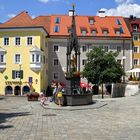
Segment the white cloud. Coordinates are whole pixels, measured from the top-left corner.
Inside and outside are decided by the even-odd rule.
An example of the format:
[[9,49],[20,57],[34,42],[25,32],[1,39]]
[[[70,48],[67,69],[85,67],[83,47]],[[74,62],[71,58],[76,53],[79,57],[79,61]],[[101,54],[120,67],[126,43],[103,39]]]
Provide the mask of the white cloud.
[[116,8],[107,9],[103,8],[101,9],[104,10],[106,13],[106,15],[111,16],[119,16],[130,17],[128,16],[133,15],[137,17],[140,17],[140,5],[135,3],[134,4],[134,0],[116,0],[114,1],[119,4],[118,5]]
[[11,18],[15,17],[17,15],[15,14],[8,14],[8,17]]

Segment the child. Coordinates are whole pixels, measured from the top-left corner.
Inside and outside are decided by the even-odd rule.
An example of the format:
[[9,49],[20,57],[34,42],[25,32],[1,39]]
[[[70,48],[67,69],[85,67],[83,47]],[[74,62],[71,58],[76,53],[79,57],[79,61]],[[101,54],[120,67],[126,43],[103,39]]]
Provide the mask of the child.
[[44,94],[42,92],[40,95],[40,103],[41,105],[45,105],[46,98]]

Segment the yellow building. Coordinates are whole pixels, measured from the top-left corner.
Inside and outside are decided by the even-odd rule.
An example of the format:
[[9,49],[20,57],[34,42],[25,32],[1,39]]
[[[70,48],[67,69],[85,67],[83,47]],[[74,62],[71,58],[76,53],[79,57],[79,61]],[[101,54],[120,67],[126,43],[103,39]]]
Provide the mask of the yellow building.
[[8,94],[15,95],[23,95],[30,91],[31,89],[37,91],[35,92],[40,92],[46,90],[47,84],[47,51],[46,42],[48,34],[46,28],[45,30],[44,26],[39,24],[39,20],[37,19],[33,20],[28,14],[28,13],[24,11],[18,15],[10,20],[0,25],[0,95],[4,95]]
[[130,17],[125,19],[126,22],[128,26],[129,30],[131,33],[133,40],[132,42],[133,48],[132,60],[133,60],[132,64],[133,68],[138,67],[140,67],[140,18],[137,18],[131,15]]

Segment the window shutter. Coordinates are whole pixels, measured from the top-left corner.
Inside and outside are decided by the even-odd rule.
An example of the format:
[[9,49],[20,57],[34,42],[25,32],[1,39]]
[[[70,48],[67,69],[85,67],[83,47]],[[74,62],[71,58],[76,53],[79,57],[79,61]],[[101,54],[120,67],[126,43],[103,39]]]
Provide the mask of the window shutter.
[[12,70],[12,79],[15,79],[15,70]]
[[23,70],[20,70],[20,78],[23,79]]

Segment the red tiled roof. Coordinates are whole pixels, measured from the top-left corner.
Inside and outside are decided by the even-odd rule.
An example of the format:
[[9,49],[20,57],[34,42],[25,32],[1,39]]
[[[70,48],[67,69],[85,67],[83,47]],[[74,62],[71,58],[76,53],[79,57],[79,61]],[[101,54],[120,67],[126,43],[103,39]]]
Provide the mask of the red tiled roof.
[[14,27],[12,26],[17,27],[26,26],[24,27],[28,26],[32,26],[33,24],[32,18],[30,17],[26,11],[24,11],[22,12],[16,16],[12,18],[6,22],[2,24],[0,24],[0,27]]
[[45,16],[45,17],[40,16],[34,19],[33,19],[29,16],[28,12],[24,11],[22,12],[16,16],[12,18],[6,22],[2,24],[0,24],[0,28],[9,28],[24,27],[40,27],[44,28],[48,33],[50,27],[49,26],[50,17],[49,16]]
[[[123,17],[117,17],[113,16],[103,17],[96,16],[92,17],[94,20],[94,24],[92,25],[90,25],[89,20],[91,17],[89,16],[77,16],[75,17],[76,21],[76,26],[77,34],[78,36],[82,36],[81,29],[86,29],[87,31],[86,37],[87,36],[92,36],[91,31],[92,29],[96,29],[97,31],[96,37],[97,36],[104,36],[102,29],[107,29],[109,32],[108,36],[114,37],[117,36],[115,32],[115,29],[120,29],[121,26],[122,26],[124,30],[124,34],[121,34],[122,37],[131,37],[130,33],[124,20]],[[70,29],[71,23],[72,17],[71,17],[67,15],[52,15],[51,18],[51,23],[50,27],[51,27],[50,31],[50,35],[69,35],[68,30],[69,27]],[[55,24],[55,19],[58,17],[60,17],[60,22],[59,24]],[[59,32],[55,33],[54,30],[54,29],[56,25],[59,26]],[[122,25],[119,25],[117,23],[117,19],[119,19],[120,20]]]
[[[57,15],[43,16],[39,16],[34,19],[31,18],[25,10],[18,15],[13,18],[2,24],[0,24],[0,28],[25,27],[41,27],[45,29],[49,34],[49,35],[53,36],[57,35],[58,36],[67,36],[69,35],[68,30],[71,26],[72,21],[72,17],[67,15]],[[114,37],[119,36],[115,34],[115,30],[120,28],[120,26],[122,26],[124,30],[124,33],[120,35],[123,37],[131,37],[130,33],[124,20],[123,17],[107,16],[108,17],[90,16],[77,16],[75,17],[76,21],[76,26],[77,34],[78,36],[82,36],[81,30],[84,29],[85,31],[85,28],[87,32],[86,36],[92,36],[91,31],[92,29],[96,29],[97,31],[96,35],[97,37],[104,36],[102,29],[107,29],[109,32],[108,36]],[[59,32],[54,32],[54,29],[56,25],[59,26]],[[89,20],[90,19],[94,19],[94,24],[92,25],[90,25]],[[61,18],[60,19],[60,23],[55,23],[57,17]],[[120,20],[122,25],[118,25],[117,23],[117,19],[119,19]]]

